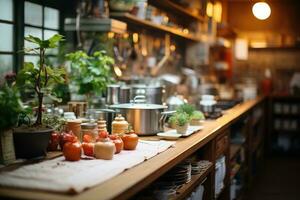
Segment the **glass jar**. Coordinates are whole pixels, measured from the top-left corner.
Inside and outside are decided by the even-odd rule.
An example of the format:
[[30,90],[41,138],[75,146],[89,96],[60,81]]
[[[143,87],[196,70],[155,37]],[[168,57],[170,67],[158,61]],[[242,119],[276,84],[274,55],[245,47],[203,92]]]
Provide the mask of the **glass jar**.
[[81,129],[82,141],[85,136],[86,135],[87,135],[91,138],[91,142],[95,142],[98,135],[98,132],[97,123],[82,123],[81,125]]
[[114,121],[112,123],[112,134],[123,134],[127,132],[128,130],[128,123],[125,119],[121,114],[118,114],[117,117],[115,117]]

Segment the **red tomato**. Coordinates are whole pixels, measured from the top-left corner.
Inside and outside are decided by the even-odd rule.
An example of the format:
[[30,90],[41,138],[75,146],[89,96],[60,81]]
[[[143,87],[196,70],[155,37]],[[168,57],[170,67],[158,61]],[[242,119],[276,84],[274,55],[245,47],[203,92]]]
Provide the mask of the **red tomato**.
[[51,135],[48,146],[48,150],[51,151],[56,151],[59,143],[59,140],[60,136],[58,132],[54,131]]
[[108,132],[103,130],[100,130],[98,134],[99,138],[107,138],[108,136]]
[[88,143],[84,142],[83,144],[82,142],[82,146],[84,153],[84,155],[93,157],[94,155],[94,143]]
[[137,145],[138,145],[138,136],[134,133],[127,133],[129,134],[125,134],[120,138],[123,140],[124,144],[124,149],[127,150],[135,150]]
[[83,136],[83,142],[89,143],[92,142],[93,139],[91,135],[86,134],[86,135]]
[[64,144],[63,153],[63,154],[66,160],[71,161],[76,161],[80,160],[81,156],[81,152],[82,146],[79,142],[67,142]]
[[112,139],[112,141],[115,145],[116,149],[115,154],[116,154],[120,153],[123,149],[124,147],[124,143],[121,138],[120,139],[117,135],[116,139]]
[[67,142],[77,142],[78,140],[76,136],[71,132],[73,131],[71,131],[67,133],[65,132],[61,133],[60,137],[60,141],[59,144],[61,149],[63,150],[64,144]]

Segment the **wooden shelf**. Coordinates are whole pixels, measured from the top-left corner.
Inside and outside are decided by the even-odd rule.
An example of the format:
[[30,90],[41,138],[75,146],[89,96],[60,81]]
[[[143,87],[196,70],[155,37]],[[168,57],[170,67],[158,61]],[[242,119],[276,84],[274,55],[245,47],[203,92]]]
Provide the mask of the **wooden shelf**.
[[132,25],[139,26],[143,28],[151,29],[153,30],[157,30],[165,33],[169,33],[175,36],[176,36],[193,41],[199,42],[204,40],[191,34],[187,34],[182,32],[182,31],[177,28],[169,27],[170,26],[156,24],[150,21],[141,19],[131,14],[127,13],[123,13],[111,12],[110,15],[113,18],[117,18],[117,19],[125,22],[128,23],[128,26]]
[[300,113],[294,114],[290,113],[286,114],[282,113],[282,114],[277,113],[273,113],[275,119],[276,118],[284,118],[282,117],[287,118],[300,118]]
[[242,147],[242,145],[240,144],[231,144],[230,147],[230,160],[231,160],[236,156],[239,151],[240,153],[240,151]]
[[213,169],[213,164],[211,163],[204,172],[196,175],[192,175],[191,181],[190,182],[185,184],[177,190],[176,196],[173,198],[172,199],[172,200],[176,200],[183,199],[194,190],[194,189],[197,185],[201,184],[201,183],[208,175]]
[[166,11],[169,12],[175,13],[184,17],[188,17],[189,19],[196,20],[202,22],[206,21],[206,19],[205,17],[192,12],[192,11],[187,8],[185,8],[169,0],[148,0],[148,3],[156,7]]

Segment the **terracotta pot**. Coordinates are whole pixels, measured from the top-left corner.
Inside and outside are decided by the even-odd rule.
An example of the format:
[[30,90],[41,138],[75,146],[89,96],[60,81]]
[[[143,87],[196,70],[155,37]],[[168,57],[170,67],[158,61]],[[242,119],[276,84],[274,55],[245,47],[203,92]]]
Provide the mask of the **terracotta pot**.
[[47,151],[47,147],[50,139],[51,134],[54,130],[51,128],[44,128],[40,130],[39,130],[32,128],[17,128],[13,130],[13,136],[16,155],[17,158],[26,158],[26,159],[46,156]]
[[190,124],[186,123],[185,125],[181,126],[180,126],[176,124],[175,127],[177,131],[178,134],[185,134],[187,132],[188,126]]

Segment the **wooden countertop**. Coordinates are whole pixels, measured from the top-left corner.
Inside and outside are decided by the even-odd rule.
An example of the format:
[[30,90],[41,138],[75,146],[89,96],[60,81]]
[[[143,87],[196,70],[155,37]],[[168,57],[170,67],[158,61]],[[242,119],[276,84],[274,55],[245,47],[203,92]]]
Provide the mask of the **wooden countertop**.
[[65,200],[71,199],[74,200],[81,199],[85,200],[87,199],[91,200],[102,199],[102,200],[109,199],[128,199],[139,191],[146,187],[155,180],[167,171],[213,139],[214,138],[236,120],[265,99],[264,97],[259,97],[256,99],[237,105],[231,109],[227,110],[224,115],[216,120],[208,121],[204,122],[204,129],[186,138],[179,139],[176,143],[175,148],[171,148],[160,154],[132,168],[109,180],[101,184],[87,190],[79,194],[71,195],[38,191],[27,190],[7,188],[0,187],[0,196],[22,199],[42,199]]

